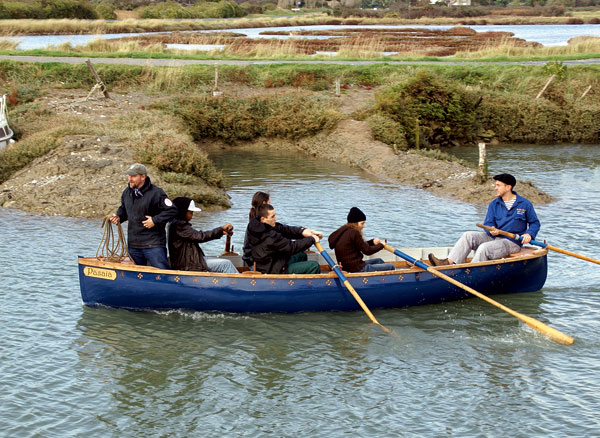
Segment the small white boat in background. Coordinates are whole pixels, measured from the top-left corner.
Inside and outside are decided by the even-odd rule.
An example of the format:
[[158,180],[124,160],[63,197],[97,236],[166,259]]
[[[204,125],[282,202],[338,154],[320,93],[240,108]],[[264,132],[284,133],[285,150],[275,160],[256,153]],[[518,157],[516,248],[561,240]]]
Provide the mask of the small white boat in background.
[[14,134],[12,130],[8,124],[7,118],[6,95],[3,95],[0,101],[0,152],[10,143],[15,141],[12,138]]

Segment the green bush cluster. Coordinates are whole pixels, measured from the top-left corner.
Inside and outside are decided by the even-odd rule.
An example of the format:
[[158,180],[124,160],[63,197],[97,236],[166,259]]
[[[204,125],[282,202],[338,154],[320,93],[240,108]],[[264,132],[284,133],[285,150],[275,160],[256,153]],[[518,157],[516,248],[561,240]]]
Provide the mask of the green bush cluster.
[[175,98],[155,105],[155,107],[179,117],[188,126],[193,137],[198,140],[205,138],[218,138],[231,143],[241,140],[249,140],[262,136],[295,139],[315,134],[324,130],[330,130],[337,124],[341,117],[328,101],[310,96],[293,93],[274,97],[231,98],[227,97],[221,98],[205,97]]
[[142,8],[140,14],[140,18],[182,19],[201,18],[223,18],[242,17],[247,15],[248,13],[236,3],[232,1],[222,0],[218,2],[200,2],[196,3],[192,6],[183,6],[177,2],[171,1],[150,5]]
[[406,82],[389,87],[376,96],[376,109],[398,124],[399,128],[405,133],[408,147],[419,147],[418,140],[426,146],[431,147],[438,144],[455,140],[472,140],[478,129],[475,111],[477,102],[474,96],[461,89],[454,83],[440,79],[427,71],[420,71],[417,75]]
[[68,0],[49,0],[43,1],[33,0],[28,2],[10,1],[4,1],[0,3],[0,19],[60,19],[64,18],[83,19],[97,19],[99,16],[94,7],[86,1]]
[[373,136],[377,140],[390,145],[396,150],[404,150],[408,149],[408,143],[407,143],[404,129],[400,123],[394,120],[386,114],[381,112],[377,112],[368,118],[367,121],[371,129]]
[[535,143],[546,144],[566,142],[573,143],[596,143],[600,141],[600,104],[593,101],[562,105],[547,99],[535,99],[529,96],[511,95],[497,95],[486,97],[477,112],[483,127],[493,131],[495,135],[501,142],[514,143]]

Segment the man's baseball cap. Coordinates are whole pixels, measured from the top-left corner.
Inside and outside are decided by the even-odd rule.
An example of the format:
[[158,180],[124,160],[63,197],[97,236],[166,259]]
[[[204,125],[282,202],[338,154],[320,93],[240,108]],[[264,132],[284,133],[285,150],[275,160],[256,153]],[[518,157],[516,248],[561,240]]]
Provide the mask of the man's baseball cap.
[[135,163],[129,168],[125,171],[126,174],[131,176],[140,175],[147,175],[147,169],[144,165],[139,163]]

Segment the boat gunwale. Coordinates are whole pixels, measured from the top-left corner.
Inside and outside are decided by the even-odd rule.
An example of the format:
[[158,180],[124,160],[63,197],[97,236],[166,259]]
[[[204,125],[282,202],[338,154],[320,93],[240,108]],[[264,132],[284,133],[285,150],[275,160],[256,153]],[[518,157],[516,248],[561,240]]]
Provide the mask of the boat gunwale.
[[[251,271],[240,272],[236,274],[199,271],[166,270],[148,266],[143,266],[103,260],[96,257],[80,257],[78,259],[78,265],[92,266],[100,268],[121,270],[135,272],[145,272],[158,274],[182,276],[207,277],[221,277],[267,279],[302,279],[337,278],[337,274],[333,271],[317,274],[263,274],[259,272]],[[500,264],[513,263],[545,256],[549,251],[545,248],[538,249],[528,248],[534,250],[523,255],[510,256],[506,258],[481,262],[468,262],[444,266],[432,267],[436,270],[443,271],[485,266],[494,266]],[[398,263],[404,263],[412,267],[402,268],[391,271],[361,272],[351,273],[344,271],[344,275],[348,278],[381,276],[396,275],[400,273],[404,274],[421,273],[426,271],[416,266],[407,263],[400,260]],[[330,267],[327,265],[322,265],[326,269]]]

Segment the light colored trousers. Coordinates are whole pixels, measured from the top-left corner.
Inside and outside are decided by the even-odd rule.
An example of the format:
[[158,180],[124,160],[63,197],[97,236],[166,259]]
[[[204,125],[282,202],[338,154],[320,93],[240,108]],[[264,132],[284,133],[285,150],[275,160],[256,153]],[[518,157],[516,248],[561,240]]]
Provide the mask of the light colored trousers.
[[209,272],[228,273],[235,273],[235,274],[239,273],[234,264],[230,260],[226,259],[217,258],[211,257],[206,257],[205,260],[207,264]]
[[518,244],[508,239],[500,237],[491,237],[486,232],[472,231],[466,231],[460,238],[449,253],[448,258],[456,263],[463,263],[471,250],[476,250],[472,262],[479,262],[498,259],[508,256],[509,254],[518,252],[522,249]]

